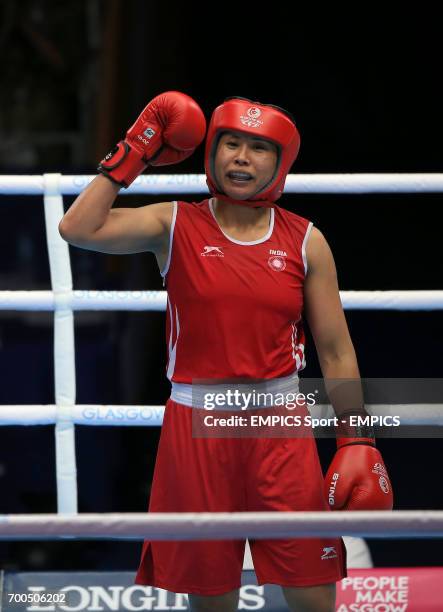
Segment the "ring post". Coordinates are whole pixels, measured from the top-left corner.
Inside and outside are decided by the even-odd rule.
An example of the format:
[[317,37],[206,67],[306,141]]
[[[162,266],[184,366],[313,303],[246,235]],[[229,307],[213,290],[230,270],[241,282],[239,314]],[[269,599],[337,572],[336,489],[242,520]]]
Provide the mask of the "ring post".
[[76,390],[75,371],[74,321],[71,303],[72,299],[72,277],[68,245],[61,237],[58,231],[58,225],[64,213],[63,200],[60,189],[60,174],[44,174],[44,205],[46,230],[52,289],[54,293],[54,354],[56,421],[55,429],[56,451],[57,504],[59,513],[77,513],[77,481],[75,447],[75,427],[72,417],[72,407],[75,403]]

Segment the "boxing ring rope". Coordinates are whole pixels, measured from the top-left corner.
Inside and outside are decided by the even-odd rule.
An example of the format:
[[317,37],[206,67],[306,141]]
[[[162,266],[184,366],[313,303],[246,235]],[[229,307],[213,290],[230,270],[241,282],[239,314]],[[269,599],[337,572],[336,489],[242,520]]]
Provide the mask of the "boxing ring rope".
[[109,539],[194,540],[244,539],[249,538],[259,539],[301,537],[336,537],[344,535],[363,537],[416,538],[443,538],[443,511],[361,511],[319,512],[308,512],[166,513],[124,513],[64,515],[60,514],[14,515],[0,515],[0,540],[81,538],[94,539],[104,538]]
[[[355,173],[351,174],[288,174],[285,186],[285,193],[329,193],[355,194],[372,193],[435,193],[443,191],[443,173],[416,173],[412,174],[396,173]],[[206,176],[202,174],[178,174],[174,175],[164,174],[146,174],[138,177],[129,188],[120,192],[122,194],[179,194],[200,193],[207,194]],[[0,195],[44,195],[46,183],[44,177],[49,175],[5,175],[0,177]],[[96,175],[56,175],[60,194],[65,195],[78,195]]]
[[[63,195],[77,195],[95,176],[63,176],[58,174],[28,176],[0,176],[0,195],[43,195],[52,291],[0,291],[0,310],[37,310],[54,311],[55,406],[0,406],[0,424],[55,424],[58,513],[71,515],[77,513],[77,487],[75,449],[75,424],[105,425],[159,425],[163,416],[162,407],[78,406],[75,402],[76,391],[73,312],[79,310],[166,310],[166,292],[143,291],[133,292],[74,291],[73,287],[68,244],[58,234],[58,224],[64,214]],[[353,194],[376,193],[434,193],[443,191],[443,174],[320,174],[316,175],[288,175],[285,193],[330,193]],[[367,292],[350,291],[341,293],[344,308],[351,309],[439,310],[443,307],[443,291],[409,291]],[[190,175],[142,175],[126,190],[122,190],[120,194],[158,194],[207,193],[206,175]],[[426,414],[421,413],[421,423],[442,425],[443,408],[436,405],[424,406]],[[416,424],[417,405],[404,405],[404,414]],[[7,524],[10,529],[16,517],[0,517],[0,534]],[[102,409],[116,413],[115,418],[99,419]],[[354,514],[340,513],[333,521],[344,519],[357,520]],[[443,519],[438,515],[433,528],[442,531]],[[281,516],[290,513],[275,513],[276,524],[285,519]],[[96,411],[95,417],[89,418],[86,411]],[[245,522],[241,528],[242,538],[245,534]],[[416,514],[418,522],[424,513],[420,512]],[[376,513],[370,512],[372,522]],[[265,513],[260,513],[260,523]],[[119,419],[119,411],[125,413]],[[134,414],[127,413],[132,407]],[[29,521],[37,518],[31,515]]]
[[[29,311],[55,311],[63,298],[64,306],[74,311],[95,310],[118,311],[164,311],[166,307],[166,291],[123,291],[91,290],[75,290],[56,293],[52,291],[0,291],[0,310]],[[340,296],[344,308],[350,310],[406,310],[411,311],[418,310],[422,311],[443,309],[443,290],[391,290],[389,291],[341,291]]]
[[[112,405],[76,404],[65,408],[73,424],[79,425],[102,426],[162,426],[164,411],[164,405]],[[412,426],[443,426],[443,404],[366,404],[365,406],[372,416],[398,416],[401,420],[401,427]],[[0,425],[52,425],[57,423],[57,405],[26,405],[0,405]],[[334,416],[333,408],[328,405],[318,404],[309,408],[310,415],[314,418],[330,418]]]

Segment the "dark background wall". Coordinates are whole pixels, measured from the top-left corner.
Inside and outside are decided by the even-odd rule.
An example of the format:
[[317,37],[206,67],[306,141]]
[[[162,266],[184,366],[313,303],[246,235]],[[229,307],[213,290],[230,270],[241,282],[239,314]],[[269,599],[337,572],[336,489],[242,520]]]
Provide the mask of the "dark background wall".
[[[428,10],[404,9],[391,20],[384,8],[371,4],[357,12],[330,11],[318,5],[311,14],[301,13],[297,5],[265,7],[223,3],[204,8],[203,18],[196,5],[128,0],[50,2],[43,0],[24,0],[20,3],[4,1],[0,6],[0,46],[3,61],[0,76],[0,173],[94,173],[96,165],[153,96],[170,89],[185,91],[200,103],[208,119],[214,107],[231,94],[281,105],[295,114],[302,137],[301,153],[293,172],[440,172],[442,167],[441,62],[439,19]],[[324,232],[335,254],[341,289],[441,289],[441,195],[355,196],[303,196],[286,194],[279,203],[310,219]],[[164,313],[80,313],[76,315],[77,403],[163,404],[169,391],[165,378]],[[143,511],[147,504],[159,430],[140,428],[76,428],[80,512]],[[363,377],[441,377],[442,312],[399,313],[367,311],[346,313]],[[53,403],[52,314],[0,312],[0,404]],[[13,427],[0,429],[0,513],[56,512],[53,427]],[[41,198],[2,197],[0,201],[1,237],[0,289],[50,289]],[[441,440],[382,440],[379,444],[391,473],[398,509],[441,509],[443,505],[439,473]],[[36,543],[0,544],[2,568],[47,569],[136,568],[139,544],[110,542]],[[152,255],[108,256],[71,248],[74,283],[77,289],[161,289],[161,283]],[[439,541],[374,541],[369,543],[377,565],[441,565]],[[190,159],[163,172],[203,172],[203,147]],[[305,376],[316,376],[320,372],[311,341]],[[117,205],[138,205],[156,201],[155,196],[119,198]],[[333,441],[323,439],[318,446],[325,467],[333,452]]]

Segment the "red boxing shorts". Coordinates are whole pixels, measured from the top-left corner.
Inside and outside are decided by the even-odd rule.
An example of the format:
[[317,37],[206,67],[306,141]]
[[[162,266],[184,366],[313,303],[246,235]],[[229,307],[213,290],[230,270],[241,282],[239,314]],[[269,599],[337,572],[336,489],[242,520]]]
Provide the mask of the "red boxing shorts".
[[[330,511],[323,494],[323,478],[315,440],[312,436],[300,438],[192,438],[192,409],[169,399],[166,406],[156,462],[149,506],[149,512]],[[209,541],[145,541],[136,580],[137,584],[159,587],[173,592],[203,595],[218,595],[240,588],[245,545],[245,540]],[[346,576],[346,552],[341,538],[303,538],[278,540],[250,540],[250,547],[258,584],[270,583],[288,587],[304,587],[336,582]]]

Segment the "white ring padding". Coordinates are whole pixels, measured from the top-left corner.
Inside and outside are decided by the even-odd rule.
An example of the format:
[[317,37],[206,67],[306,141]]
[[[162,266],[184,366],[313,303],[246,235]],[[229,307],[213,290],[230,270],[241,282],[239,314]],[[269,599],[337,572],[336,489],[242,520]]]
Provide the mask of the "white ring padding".
[[[63,293],[63,303],[58,306],[77,311],[97,310],[118,311],[166,311],[167,293],[163,291],[126,291],[104,290],[75,290]],[[341,291],[340,296],[343,306],[347,310],[381,310],[420,311],[443,310],[443,290],[399,290],[397,291]],[[0,291],[0,310],[23,311],[52,311],[56,309],[56,299],[53,291]]]
[[60,192],[61,174],[45,174],[43,178],[45,225],[50,268],[51,286],[53,291],[54,305],[54,378],[56,410],[55,442],[56,448],[56,470],[58,511],[64,513],[77,512],[77,481],[75,447],[75,430],[71,415],[70,407],[75,404],[76,396],[74,330],[73,312],[70,306],[72,287],[72,277],[68,244],[62,239],[58,230],[58,225],[64,214],[63,198]]
[[[69,407],[70,417],[73,423],[80,425],[103,426],[162,426],[164,412],[164,406],[158,405],[135,406],[129,405],[84,405],[78,404]],[[404,426],[428,426],[443,427],[443,404],[418,404],[372,405],[368,404],[366,407],[370,414],[376,416],[400,416],[400,428]],[[33,425],[53,425],[56,421],[56,405],[0,405],[0,426]],[[329,418],[335,416],[332,407],[325,405],[318,405],[308,408],[312,417],[319,418]]]
[[[443,173],[351,173],[347,174],[288,174],[284,193],[362,193],[435,193],[443,191]],[[137,178],[128,189],[121,189],[120,194],[197,194],[208,194],[205,174],[144,174]],[[2,175],[0,179],[0,195],[42,195],[44,192],[43,175]],[[64,195],[78,195],[97,175],[62,175],[60,179],[60,193]]]
[[66,515],[44,514],[22,515],[0,515],[0,540],[33,539],[57,539],[66,537],[120,539],[142,539],[175,541],[182,540],[265,539],[274,539],[298,537],[337,537],[343,535],[380,538],[443,538],[443,511],[420,511],[407,511],[273,512],[193,513],[119,513]]

